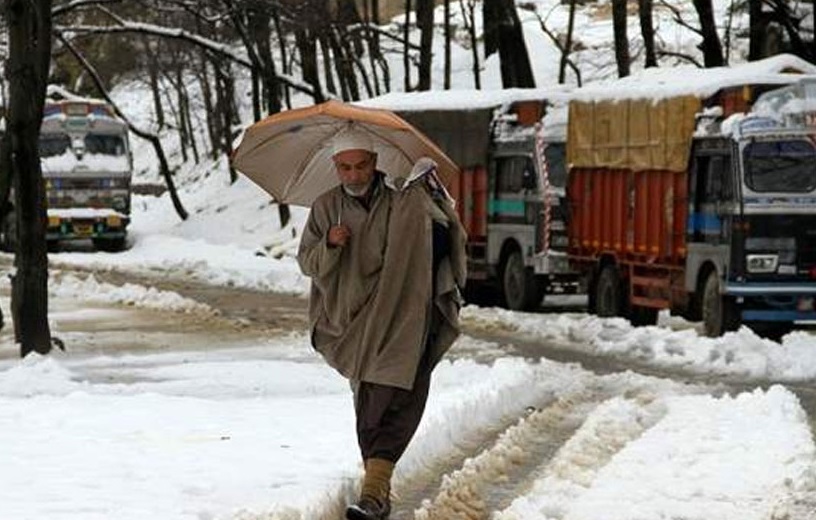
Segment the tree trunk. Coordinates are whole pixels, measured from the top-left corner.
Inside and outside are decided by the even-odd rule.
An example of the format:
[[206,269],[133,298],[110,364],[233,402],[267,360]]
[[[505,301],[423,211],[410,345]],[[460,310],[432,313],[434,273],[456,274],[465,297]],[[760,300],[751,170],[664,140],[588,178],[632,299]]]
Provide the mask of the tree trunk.
[[702,36],[703,36],[702,47],[704,58],[704,64],[706,68],[724,66],[725,62],[721,42],[717,30],[713,12],[712,0],[693,0],[694,6],[698,14],[700,20]]
[[612,8],[615,55],[619,77],[627,77],[630,73],[630,63],[629,46],[627,32],[627,0],[612,0]]
[[405,0],[405,16],[403,32],[404,50],[403,48],[404,82],[404,88],[405,92],[411,91],[411,71],[410,48],[410,17],[412,9],[412,0]]
[[320,103],[325,100],[321,88],[318,71],[317,48],[317,41],[312,30],[303,28],[295,31],[295,38],[301,60],[302,75],[305,82],[309,83],[312,87],[315,93],[313,97],[314,103]]
[[[279,9],[275,5],[272,8],[272,18],[278,38],[278,42],[280,50],[281,56],[282,67],[284,74],[291,74],[292,72],[289,63],[287,44],[287,39],[284,31]],[[291,93],[288,85],[284,85],[282,88],[287,107],[291,108]],[[317,95],[322,96],[318,91]]]
[[762,0],[748,0],[749,16],[749,61],[755,61],[763,58],[762,48],[763,49],[764,32],[766,25],[762,10]]
[[434,0],[417,0],[417,7],[416,11],[417,19],[417,25],[421,32],[420,41],[420,52],[417,89],[421,91],[426,91],[431,89],[431,73],[433,58],[432,48],[434,25],[434,10],[435,4]]
[[559,66],[559,84],[564,84],[566,81],[566,71],[569,61],[569,56],[571,52],[574,28],[574,23],[576,8],[576,0],[570,0],[566,40],[563,48]]
[[156,53],[147,48],[145,50],[147,57],[147,63],[149,83],[152,94],[157,127],[161,129],[165,126],[165,117],[163,107],[161,101],[161,90],[159,82],[159,66]]
[[653,4],[653,0],[638,0],[639,13],[641,32],[644,43],[645,55],[645,68],[657,67],[657,60],[655,48],[655,36],[652,16]]
[[535,88],[535,83],[521,24],[516,8],[514,0],[485,0],[483,4],[483,18],[485,22],[484,37],[485,53],[486,57],[498,50],[499,56],[503,88]]
[[282,108],[281,99],[281,88],[271,50],[271,16],[265,9],[250,10],[248,17],[249,32],[262,67],[261,72],[267,111],[268,115],[280,112]]
[[15,210],[17,230],[16,251],[14,263],[16,272],[12,279],[12,313],[16,340],[20,345],[22,357],[32,352],[47,354],[51,351],[51,334],[48,319],[48,264],[46,238],[47,217],[45,206],[45,191],[39,157],[38,146],[51,53],[51,0],[6,0],[5,18],[8,25],[9,56],[6,69],[9,75],[10,91],[6,130],[10,136],[11,171],[15,197]]
[[443,88],[448,91],[451,87],[452,50],[451,45],[452,34],[450,0],[444,0],[444,36],[445,40],[444,45],[444,81]]
[[320,34],[319,39],[321,50],[323,57],[323,71],[326,84],[326,88],[328,92],[334,95],[337,94],[332,67],[333,59],[332,61],[331,47],[329,41],[329,36],[325,31]]
[[472,68],[474,79],[474,87],[477,91],[481,88],[480,69],[480,62],[478,50],[478,42],[475,25],[475,0],[467,0],[467,5],[465,5],[465,0],[460,0],[460,7],[462,11],[470,41],[472,57]]

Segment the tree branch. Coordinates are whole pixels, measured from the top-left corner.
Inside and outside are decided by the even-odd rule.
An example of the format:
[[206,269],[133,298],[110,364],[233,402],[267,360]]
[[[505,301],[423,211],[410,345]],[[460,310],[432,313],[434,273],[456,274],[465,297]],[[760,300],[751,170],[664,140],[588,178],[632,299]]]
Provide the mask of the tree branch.
[[83,8],[89,6],[93,6],[105,4],[121,3],[122,0],[73,0],[65,4],[56,6],[52,8],[52,17],[58,17],[71,11]]
[[[124,21],[124,25],[94,26],[87,25],[71,26],[59,26],[54,28],[56,32],[62,35],[69,34],[101,34],[132,33],[148,35],[181,40],[213,52],[249,69],[253,69],[253,64],[244,58],[232,52],[228,46],[182,29],[174,28],[168,28],[147,23]],[[314,96],[313,87],[290,75],[279,74],[278,79],[293,88],[310,96]]]
[[680,10],[675,6],[670,4],[664,0],[660,0],[659,5],[663,6],[672,12],[674,21],[679,25],[686,28],[695,33],[703,37],[702,29],[694,26],[687,22],[682,18],[682,14]]

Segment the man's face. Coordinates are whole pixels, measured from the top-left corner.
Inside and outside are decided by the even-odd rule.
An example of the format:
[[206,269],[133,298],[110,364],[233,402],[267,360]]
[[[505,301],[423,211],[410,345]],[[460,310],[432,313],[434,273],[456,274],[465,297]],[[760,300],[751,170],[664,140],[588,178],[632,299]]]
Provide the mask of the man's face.
[[375,171],[376,155],[366,150],[348,150],[337,153],[333,158],[338,176],[342,184],[352,189],[361,189],[367,186],[371,182]]

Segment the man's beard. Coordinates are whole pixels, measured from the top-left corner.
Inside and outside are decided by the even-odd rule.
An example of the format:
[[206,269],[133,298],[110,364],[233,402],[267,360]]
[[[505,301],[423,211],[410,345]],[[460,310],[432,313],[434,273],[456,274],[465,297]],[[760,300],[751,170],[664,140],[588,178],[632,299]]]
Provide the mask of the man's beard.
[[348,194],[354,197],[360,197],[365,196],[368,192],[371,186],[371,182],[364,185],[358,185],[354,186],[350,185],[343,185],[343,190]]

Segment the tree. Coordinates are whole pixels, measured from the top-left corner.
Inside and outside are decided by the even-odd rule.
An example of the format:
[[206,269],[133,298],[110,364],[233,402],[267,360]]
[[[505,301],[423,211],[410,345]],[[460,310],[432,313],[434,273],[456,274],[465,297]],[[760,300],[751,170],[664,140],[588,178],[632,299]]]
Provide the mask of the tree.
[[7,123],[9,161],[14,191],[14,201],[17,235],[15,261],[16,272],[12,280],[12,313],[16,340],[20,345],[22,357],[34,352],[45,354],[50,353],[52,340],[48,320],[47,263],[45,191],[38,151],[39,135],[42,120],[51,55],[52,0],[6,0],[5,14],[8,25],[9,57],[7,65],[10,87]]
[[714,17],[712,2],[711,0],[692,0],[700,21],[702,37],[701,49],[703,53],[704,61],[705,68],[713,67],[724,66],[725,62],[721,42],[718,34]]
[[475,23],[475,0],[460,0],[460,7],[463,14],[464,24],[469,37],[472,56],[472,68],[474,80],[474,86],[477,90],[481,89],[480,62],[478,48],[478,42]]
[[615,55],[619,77],[627,77],[630,73],[630,61],[629,46],[627,32],[627,0],[612,0],[612,8]]
[[434,25],[434,0],[417,0],[416,10],[417,24],[421,32],[420,41],[420,51],[417,89],[421,91],[426,91],[431,89],[431,79],[432,61],[433,57],[432,48]]
[[516,9],[514,0],[485,0],[483,5],[485,58],[498,51],[502,78],[502,84],[504,88],[535,88],[535,83],[523,34],[523,30]]
[[443,85],[445,90],[449,90],[451,87],[451,71],[452,62],[451,50],[452,52],[451,43],[452,34],[450,0],[444,0],[443,4],[444,6],[444,81]]
[[638,5],[641,33],[644,43],[645,55],[645,68],[657,67],[657,58],[655,48],[655,34],[652,17],[653,0],[638,0]]

